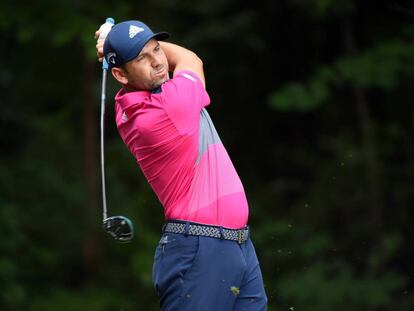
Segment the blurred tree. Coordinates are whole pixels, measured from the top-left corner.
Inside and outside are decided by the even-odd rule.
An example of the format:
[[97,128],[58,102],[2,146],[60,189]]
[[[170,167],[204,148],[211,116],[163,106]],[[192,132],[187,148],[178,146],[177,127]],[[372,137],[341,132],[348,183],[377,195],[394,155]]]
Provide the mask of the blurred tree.
[[[311,160],[299,164],[311,174],[312,178],[305,186],[309,191],[296,191],[303,200],[296,200],[294,214],[298,221],[308,231],[318,230],[331,244],[320,253],[317,261],[300,263],[294,267],[304,265],[304,271],[293,271],[282,276],[277,291],[300,310],[384,309],[388,304],[390,310],[394,310],[393,295],[407,287],[405,273],[410,273],[407,267],[395,267],[406,237],[390,219],[390,205],[399,195],[394,191],[400,187],[388,178],[393,161],[387,154],[411,154],[408,149],[397,149],[394,136],[392,143],[383,123],[394,124],[398,121],[391,116],[387,117],[387,105],[396,105],[395,97],[407,91],[407,79],[412,79],[414,68],[414,47],[410,39],[413,32],[412,25],[404,25],[392,18],[393,12],[384,7],[377,8],[352,1],[291,1],[294,6],[301,9],[316,24],[310,31],[310,37],[320,36],[321,27],[337,29],[338,48],[327,64],[319,61],[314,64],[307,82],[290,83],[272,93],[268,101],[274,108],[284,112],[313,114],[316,110],[323,118],[317,127],[321,133],[316,136],[312,149],[303,149]],[[408,131],[407,123],[397,126],[403,131]],[[409,310],[408,306],[401,301],[400,307]],[[405,108],[393,107],[404,114]],[[396,213],[405,213],[402,205]],[[374,26],[375,20],[381,20],[382,24]],[[304,259],[299,250],[293,253]],[[387,31],[373,31],[387,28],[384,24],[389,25]],[[317,163],[324,158],[325,164]],[[348,103],[355,103],[354,109]],[[279,269],[286,272],[290,268]]]
[[[138,18],[150,24],[153,30],[169,30],[173,41],[195,50],[203,58],[212,105],[209,110],[244,183],[251,207],[251,224],[270,300],[269,310],[412,310],[414,305],[411,237],[414,233],[411,225],[413,196],[413,146],[414,110],[405,104],[413,100],[411,89],[414,67],[413,25],[402,1],[369,2],[316,0],[257,1],[215,0],[193,2],[173,0],[98,2],[42,0],[34,3],[3,1],[0,13],[0,86],[3,108],[0,118],[0,226],[2,234],[0,238],[0,310],[86,310],[158,310],[158,302],[151,284],[152,257],[163,219],[162,210],[132,157],[119,139],[113,120],[112,99],[118,87],[110,78],[107,90],[106,154],[109,212],[129,215],[137,227],[137,238],[129,245],[119,245],[104,236],[101,226],[98,138],[98,126],[101,65],[96,63],[94,32],[109,14],[118,20]],[[392,3],[399,5],[399,11],[389,9]]]

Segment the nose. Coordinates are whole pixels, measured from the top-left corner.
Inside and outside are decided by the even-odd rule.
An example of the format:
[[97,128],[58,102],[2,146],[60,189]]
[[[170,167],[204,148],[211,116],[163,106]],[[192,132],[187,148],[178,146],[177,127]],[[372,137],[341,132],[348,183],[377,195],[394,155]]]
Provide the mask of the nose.
[[151,64],[153,64],[151,65],[155,68],[161,65],[162,65],[161,58],[158,56],[157,55],[153,55]]

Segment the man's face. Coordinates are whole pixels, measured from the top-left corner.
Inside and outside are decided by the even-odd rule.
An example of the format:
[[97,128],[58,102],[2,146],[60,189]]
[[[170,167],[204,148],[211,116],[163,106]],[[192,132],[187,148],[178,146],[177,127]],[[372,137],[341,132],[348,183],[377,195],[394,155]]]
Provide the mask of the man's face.
[[163,83],[168,80],[168,62],[166,57],[157,40],[151,39],[144,47],[138,56],[125,64],[122,70],[124,78],[124,80],[120,82],[125,86],[127,90],[152,90],[158,87]]

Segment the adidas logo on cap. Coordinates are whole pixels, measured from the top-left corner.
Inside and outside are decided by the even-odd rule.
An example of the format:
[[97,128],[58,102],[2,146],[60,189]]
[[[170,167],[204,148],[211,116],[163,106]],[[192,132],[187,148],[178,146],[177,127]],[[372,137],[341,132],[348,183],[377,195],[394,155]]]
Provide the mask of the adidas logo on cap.
[[129,30],[129,38],[133,38],[139,33],[143,31],[144,31],[144,29],[140,27],[132,25],[130,25]]

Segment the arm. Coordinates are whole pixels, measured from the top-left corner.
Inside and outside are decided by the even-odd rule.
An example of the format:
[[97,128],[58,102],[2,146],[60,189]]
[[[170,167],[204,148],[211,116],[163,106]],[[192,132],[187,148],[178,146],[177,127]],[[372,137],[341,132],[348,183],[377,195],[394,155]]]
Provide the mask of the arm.
[[166,56],[170,67],[174,74],[181,70],[189,70],[195,73],[200,79],[205,88],[205,79],[202,60],[193,52],[189,50],[174,44],[166,42],[159,41],[160,45]]
[[[169,64],[170,70],[172,70],[174,74],[181,70],[189,70],[193,72],[198,76],[202,83],[205,89],[205,79],[202,60],[193,52],[189,50],[179,46],[175,44],[159,41],[160,45],[166,56]],[[96,46],[98,59],[101,63],[103,59],[103,48],[104,40],[98,40]],[[99,38],[100,34],[100,30],[95,32],[95,38]]]

